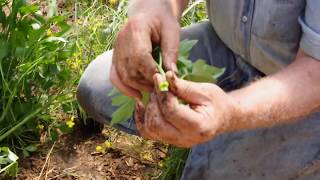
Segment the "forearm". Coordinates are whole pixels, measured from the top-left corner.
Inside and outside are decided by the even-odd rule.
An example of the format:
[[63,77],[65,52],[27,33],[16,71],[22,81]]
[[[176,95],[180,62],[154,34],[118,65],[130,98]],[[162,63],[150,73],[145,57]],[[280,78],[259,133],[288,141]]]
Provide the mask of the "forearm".
[[233,124],[231,129],[238,130],[272,126],[272,125],[289,122],[293,121],[299,117],[307,115],[311,112],[318,109],[320,106],[320,62],[306,55],[301,51],[300,51],[295,61],[289,66],[275,74],[262,79],[244,88],[230,93],[240,104],[240,114]]
[[[151,4],[152,2],[153,1],[162,1],[168,6],[168,10],[170,10],[177,19],[180,19],[182,12],[184,11],[188,4],[189,0],[131,0],[129,2],[129,7],[128,14],[129,16],[139,11],[143,10],[144,7],[141,6],[143,2],[144,1],[150,1]],[[168,12],[164,12],[162,13],[166,13]]]

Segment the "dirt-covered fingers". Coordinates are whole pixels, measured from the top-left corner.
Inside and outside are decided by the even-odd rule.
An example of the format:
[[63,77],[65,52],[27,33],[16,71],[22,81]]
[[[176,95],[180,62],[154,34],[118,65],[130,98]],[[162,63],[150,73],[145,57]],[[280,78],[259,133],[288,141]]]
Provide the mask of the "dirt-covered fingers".
[[136,98],[141,99],[141,95],[139,91],[136,90],[129,86],[128,86],[122,82],[114,65],[112,65],[110,73],[110,80],[115,87],[122,93],[128,96],[130,96]]
[[154,139],[156,138],[154,134],[153,134],[146,128],[144,116],[145,116],[145,108],[142,102],[136,102],[134,116],[134,121],[135,119],[136,126],[140,136],[144,138],[150,139]]
[[162,114],[159,107],[156,95],[152,92],[150,99],[150,101],[146,109],[145,116],[145,123],[147,128],[151,131],[157,136],[157,140],[168,143],[177,145],[178,144],[182,144],[182,140],[181,136],[182,136],[181,132],[175,127],[163,118]]
[[[174,94],[169,91],[160,91],[157,85],[156,86],[155,90],[156,88],[157,100],[159,105],[162,113],[165,120],[169,122],[177,128],[182,131],[192,131],[192,129],[197,128],[198,122],[202,117],[201,114],[196,111],[189,106],[184,104],[180,103],[178,99]],[[159,84],[165,80],[163,76],[157,74],[157,75],[154,76],[155,84]]]

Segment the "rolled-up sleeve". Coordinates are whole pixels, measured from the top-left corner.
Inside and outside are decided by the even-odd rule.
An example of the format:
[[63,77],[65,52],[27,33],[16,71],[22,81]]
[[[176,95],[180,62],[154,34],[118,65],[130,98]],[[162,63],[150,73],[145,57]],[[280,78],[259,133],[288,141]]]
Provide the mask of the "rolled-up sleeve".
[[305,13],[303,16],[299,17],[299,22],[302,28],[303,33],[302,36],[300,43],[300,47],[304,50],[305,53],[313,57],[318,60],[320,60],[320,0],[306,0],[306,6]]

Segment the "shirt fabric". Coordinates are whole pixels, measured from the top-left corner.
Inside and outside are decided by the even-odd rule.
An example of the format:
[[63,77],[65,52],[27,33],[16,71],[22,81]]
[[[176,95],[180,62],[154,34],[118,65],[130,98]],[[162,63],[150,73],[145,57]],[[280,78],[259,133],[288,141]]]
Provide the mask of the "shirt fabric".
[[249,63],[264,73],[269,74],[273,73],[286,66],[295,59],[299,46],[309,55],[320,61],[320,0],[207,0],[209,18],[215,30],[224,43],[233,51],[238,54]]

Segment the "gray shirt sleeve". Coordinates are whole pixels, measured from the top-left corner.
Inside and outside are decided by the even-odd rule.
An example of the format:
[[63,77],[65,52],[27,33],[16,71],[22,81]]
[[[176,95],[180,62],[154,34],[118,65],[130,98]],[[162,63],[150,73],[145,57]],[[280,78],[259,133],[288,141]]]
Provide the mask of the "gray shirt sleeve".
[[300,17],[299,18],[299,22],[302,28],[303,32],[302,37],[300,42],[300,46],[305,52],[307,54],[315,58],[316,59],[320,60],[320,0],[306,0],[307,6],[306,4],[305,15]]

